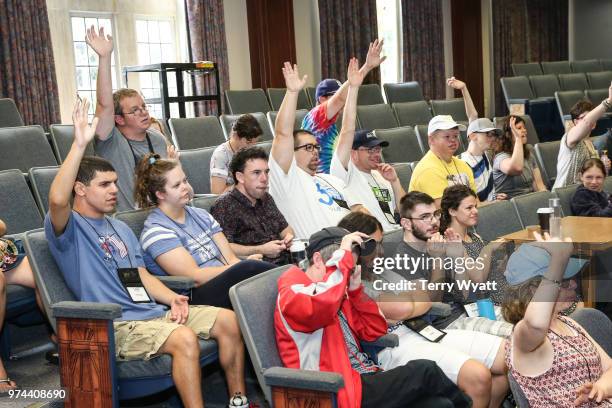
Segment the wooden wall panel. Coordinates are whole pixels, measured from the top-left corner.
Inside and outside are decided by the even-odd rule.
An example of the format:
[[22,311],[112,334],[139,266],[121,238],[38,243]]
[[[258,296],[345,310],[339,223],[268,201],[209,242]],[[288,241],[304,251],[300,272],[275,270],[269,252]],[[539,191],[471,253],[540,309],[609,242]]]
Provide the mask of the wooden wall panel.
[[295,63],[296,59],[295,39],[293,15],[293,0],[247,0],[247,15],[251,64],[252,82],[252,88],[285,87],[284,80],[281,69],[283,62],[288,61]]

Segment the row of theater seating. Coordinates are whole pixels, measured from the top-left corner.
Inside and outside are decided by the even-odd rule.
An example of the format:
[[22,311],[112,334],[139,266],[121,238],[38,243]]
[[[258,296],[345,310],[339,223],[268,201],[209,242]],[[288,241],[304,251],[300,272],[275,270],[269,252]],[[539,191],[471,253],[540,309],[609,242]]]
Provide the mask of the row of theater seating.
[[523,76],[549,74],[557,74],[580,73],[603,71],[608,70],[612,71],[612,59],[591,59],[587,60],[565,61],[532,62],[528,63],[512,63],[511,66],[514,76]]

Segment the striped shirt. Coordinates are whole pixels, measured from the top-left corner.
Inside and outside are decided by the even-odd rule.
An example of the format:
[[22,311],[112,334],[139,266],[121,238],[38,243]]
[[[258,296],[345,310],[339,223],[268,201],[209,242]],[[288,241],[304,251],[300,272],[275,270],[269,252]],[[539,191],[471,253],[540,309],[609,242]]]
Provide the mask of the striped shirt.
[[479,156],[475,156],[465,150],[460,156],[461,159],[469,165],[473,172],[477,195],[480,201],[490,201],[494,200],[494,184],[493,175],[490,162],[486,154]]

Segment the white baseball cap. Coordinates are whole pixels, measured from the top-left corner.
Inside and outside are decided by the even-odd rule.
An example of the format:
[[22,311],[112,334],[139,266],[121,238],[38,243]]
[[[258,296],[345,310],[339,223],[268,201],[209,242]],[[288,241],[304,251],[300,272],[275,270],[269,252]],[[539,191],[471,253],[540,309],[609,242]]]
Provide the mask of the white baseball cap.
[[472,121],[469,125],[467,132],[468,135],[475,132],[480,133],[487,133],[493,130],[499,137],[502,133],[502,130],[496,127],[490,119],[486,118],[480,118]]
[[437,115],[430,120],[428,127],[428,136],[438,130],[446,130],[450,129],[457,128],[461,131],[465,131],[467,126],[460,124],[456,123],[453,118],[449,115]]

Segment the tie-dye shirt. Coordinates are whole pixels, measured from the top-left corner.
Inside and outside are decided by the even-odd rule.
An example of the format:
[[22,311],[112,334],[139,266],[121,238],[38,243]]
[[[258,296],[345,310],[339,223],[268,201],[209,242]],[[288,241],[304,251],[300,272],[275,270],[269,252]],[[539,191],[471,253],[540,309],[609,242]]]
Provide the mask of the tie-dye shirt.
[[304,118],[302,124],[302,128],[313,133],[321,147],[320,156],[320,162],[317,173],[322,173],[329,174],[331,162],[338,136],[339,131],[336,125],[337,113],[332,119],[327,119],[327,101],[318,105],[310,111]]

